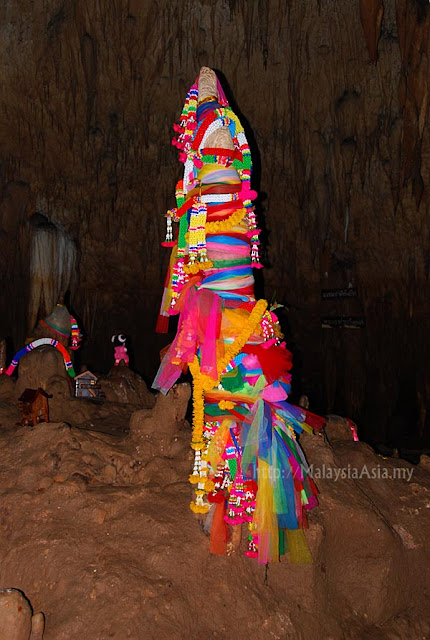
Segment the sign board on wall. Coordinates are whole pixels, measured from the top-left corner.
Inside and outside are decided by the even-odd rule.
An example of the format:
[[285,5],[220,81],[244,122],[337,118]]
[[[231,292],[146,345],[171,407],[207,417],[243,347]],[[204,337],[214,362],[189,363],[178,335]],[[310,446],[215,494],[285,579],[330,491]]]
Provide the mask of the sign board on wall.
[[357,329],[365,327],[365,322],[363,317],[343,316],[333,316],[329,317],[321,317],[321,328],[340,328]]
[[338,299],[351,298],[357,298],[358,292],[356,288],[350,287],[339,289],[325,289],[321,290],[321,299],[324,300]]

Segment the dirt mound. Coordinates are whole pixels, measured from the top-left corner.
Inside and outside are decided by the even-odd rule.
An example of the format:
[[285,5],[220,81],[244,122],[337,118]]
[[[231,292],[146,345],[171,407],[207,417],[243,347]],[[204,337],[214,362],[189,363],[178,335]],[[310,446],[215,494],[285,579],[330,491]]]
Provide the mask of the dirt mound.
[[[209,556],[209,545],[198,521],[188,508],[191,492],[187,479],[192,465],[189,424],[183,420],[190,388],[183,385],[166,398],[159,396],[153,409],[139,410],[132,415],[129,435],[120,438],[101,433],[80,430],[63,423],[40,424],[33,429],[12,425],[1,427],[0,482],[0,586],[20,589],[46,618],[45,640],[67,640],[231,638],[363,639],[425,638],[430,634],[430,621],[423,618],[429,571],[430,475],[426,464],[415,467],[397,460],[383,460],[364,444],[345,440],[331,446],[321,437],[302,438],[321,495],[320,507],[312,512],[307,537],[315,560],[312,566],[293,566],[286,559],[267,568],[239,554],[228,557]],[[404,479],[381,477],[399,468],[404,470]],[[354,469],[360,470],[361,477],[354,477]]]

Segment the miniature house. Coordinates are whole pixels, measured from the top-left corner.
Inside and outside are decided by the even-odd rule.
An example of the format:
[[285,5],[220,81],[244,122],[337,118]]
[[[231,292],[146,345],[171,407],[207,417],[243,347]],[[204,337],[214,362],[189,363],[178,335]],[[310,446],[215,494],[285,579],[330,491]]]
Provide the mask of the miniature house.
[[98,379],[91,371],[87,370],[80,374],[75,377],[75,397],[82,398],[94,398],[100,396],[100,388],[97,383]]
[[52,395],[47,394],[41,387],[36,390],[27,388],[23,393],[19,399],[22,412],[21,424],[24,426],[33,426],[40,422],[49,422],[48,398],[52,397]]

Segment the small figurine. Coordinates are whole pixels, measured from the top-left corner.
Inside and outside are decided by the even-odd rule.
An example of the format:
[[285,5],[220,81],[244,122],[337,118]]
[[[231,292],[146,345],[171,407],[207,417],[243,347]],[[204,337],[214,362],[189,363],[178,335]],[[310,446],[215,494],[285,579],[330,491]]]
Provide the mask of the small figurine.
[[124,362],[125,366],[129,366],[129,357],[127,353],[126,341],[126,337],[122,334],[118,334],[112,336],[111,340],[114,346],[114,357],[115,359],[114,366],[118,366],[122,360]]

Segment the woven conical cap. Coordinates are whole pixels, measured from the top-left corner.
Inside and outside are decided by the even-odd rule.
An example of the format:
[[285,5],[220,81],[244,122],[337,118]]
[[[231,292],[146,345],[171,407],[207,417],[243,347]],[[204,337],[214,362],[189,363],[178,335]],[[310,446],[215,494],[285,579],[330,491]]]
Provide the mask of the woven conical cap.
[[66,307],[59,304],[54,309],[50,315],[44,318],[44,322],[53,328],[65,334],[70,335],[71,331],[71,324],[70,315]]

